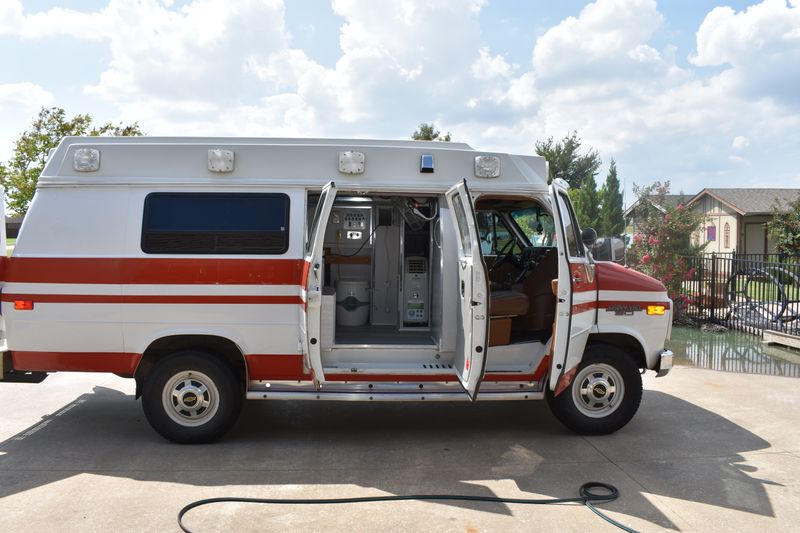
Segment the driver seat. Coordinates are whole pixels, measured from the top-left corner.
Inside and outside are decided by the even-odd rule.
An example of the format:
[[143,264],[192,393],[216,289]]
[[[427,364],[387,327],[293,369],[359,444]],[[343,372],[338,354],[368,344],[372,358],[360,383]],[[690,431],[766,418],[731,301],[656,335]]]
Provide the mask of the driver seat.
[[513,317],[527,314],[529,307],[529,299],[527,295],[519,291],[513,290],[492,290],[490,294],[490,317]]
[[529,299],[527,295],[521,292],[514,290],[492,290],[490,293],[490,313],[489,346],[498,346],[510,344],[512,318],[519,316],[524,316],[528,313],[529,307]]

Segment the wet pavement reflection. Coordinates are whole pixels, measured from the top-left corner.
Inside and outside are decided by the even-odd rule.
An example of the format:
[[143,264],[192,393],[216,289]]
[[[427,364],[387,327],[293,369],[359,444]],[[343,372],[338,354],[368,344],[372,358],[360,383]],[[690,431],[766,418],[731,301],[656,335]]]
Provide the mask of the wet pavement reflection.
[[697,328],[673,327],[671,339],[666,346],[675,353],[675,363],[699,368],[729,372],[783,376],[800,378],[800,352],[777,346],[770,346],[762,342],[761,337],[747,333],[731,330],[724,332],[707,332]]

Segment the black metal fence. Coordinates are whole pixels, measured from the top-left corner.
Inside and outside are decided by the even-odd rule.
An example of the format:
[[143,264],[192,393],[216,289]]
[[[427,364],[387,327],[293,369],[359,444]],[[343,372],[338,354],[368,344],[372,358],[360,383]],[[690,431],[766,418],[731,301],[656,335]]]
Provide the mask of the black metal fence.
[[695,320],[722,323],[729,327],[758,334],[767,329],[785,332],[796,335],[800,333],[800,257],[780,254],[720,254],[712,253],[685,258],[688,270],[683,286],[684,293],[688,298],[686,313]]

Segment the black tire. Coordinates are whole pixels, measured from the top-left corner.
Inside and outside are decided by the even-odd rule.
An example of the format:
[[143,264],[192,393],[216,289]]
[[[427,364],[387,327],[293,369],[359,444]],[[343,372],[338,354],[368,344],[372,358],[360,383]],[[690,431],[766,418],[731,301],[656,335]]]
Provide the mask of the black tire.
[[236,421],[241,411],[243,396],[242,386],[232,368],[223,361],[205,352],[194,350],[184,350],[172,354],[158,361],[145,380],[142,392],[142,405],[145,416],[155,431],[167,439],[177,443],[188,444],[213,442],[227,432]]
[[546,398],[552,412],[559,421],[574,432],[585,435],[601,435],[615,432],[627,424],[638,410],[642,395],[642,379],[637,365],[631,356],[618,348],[609,345],[595,344],[587,347],[582,361],[570,386],[557,396],[553,396],[553,391],[546,390]]

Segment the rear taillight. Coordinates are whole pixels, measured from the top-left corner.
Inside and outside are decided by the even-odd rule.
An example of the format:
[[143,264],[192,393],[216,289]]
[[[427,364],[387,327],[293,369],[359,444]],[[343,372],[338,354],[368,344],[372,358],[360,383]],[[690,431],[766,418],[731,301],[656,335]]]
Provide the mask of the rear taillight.
[[14,300],[14,310],[34,310],[34,302],[31,300]]

